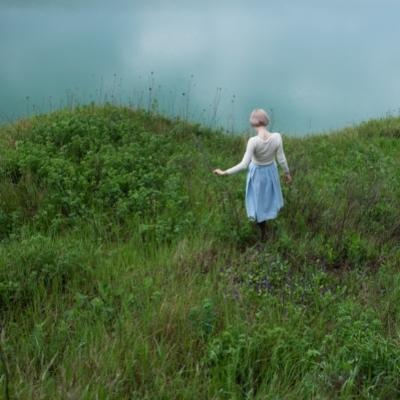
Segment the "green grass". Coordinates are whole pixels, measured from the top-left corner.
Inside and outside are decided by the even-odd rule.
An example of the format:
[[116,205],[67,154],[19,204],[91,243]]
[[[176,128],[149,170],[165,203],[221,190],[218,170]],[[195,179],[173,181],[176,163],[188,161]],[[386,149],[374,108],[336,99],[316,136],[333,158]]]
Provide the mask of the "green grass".
[[294,177],[292,185],[283,187],[285,205],[278,218],[269,224],[268,241],[257,247],[258,231],[246,218],[244,206],[245,173],[219,178],[210,173],[214,167],[227,168],[241,160],[247,138],[229,135],[177,120],[171,120],[147,112],[108,105],[102,107],[88,106],[27,119],[0,128],[0,230],[1,396],[22,399],[388,399],[400,398],[400,206],[400,119],[392,118],[371,121],[327,135],[315,135],[304,138],[284,137],[285,152]]

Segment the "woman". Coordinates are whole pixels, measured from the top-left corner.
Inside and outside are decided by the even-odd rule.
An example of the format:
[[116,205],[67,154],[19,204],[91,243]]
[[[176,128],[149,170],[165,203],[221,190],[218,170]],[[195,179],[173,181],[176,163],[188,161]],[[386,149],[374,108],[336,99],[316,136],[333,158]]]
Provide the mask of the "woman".
[[261,109],[254,109],[250,116],[250,124],[255,128],[257,135],[252,137],[248,140],[246,150],[242,161],[238,164],[224,171],[220,169],[216,169],[212,172],[218,176],[229,175],[245,169],[249,166],[246,183],[246,192],[245,201],[247,214],[249,218],[256,221],[261,231],[261,240],[265,240],[265,229],[266,221],[277,217],[279,211],[283,206],[283,199],[277,166],[275,160],[275,156],[280,165],[284,170],[286,183],[290,183],[292,179],[286,159],[283,148],[282,138],[279,132],[269,132],[267,128],[270,120],[265,110]]

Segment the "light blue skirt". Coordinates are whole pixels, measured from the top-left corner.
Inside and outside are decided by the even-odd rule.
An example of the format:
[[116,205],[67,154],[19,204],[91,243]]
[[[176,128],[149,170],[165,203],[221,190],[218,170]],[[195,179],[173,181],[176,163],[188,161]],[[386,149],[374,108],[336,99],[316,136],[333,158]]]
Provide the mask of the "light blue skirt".
[[279,175],[276,163],[275,162],[265,165],[257,165],[250,162],[247,175],[246,186],[246,192],[245,201],[248,218],[260,222],[276,218],[280,209],[282,208],[284,204]]

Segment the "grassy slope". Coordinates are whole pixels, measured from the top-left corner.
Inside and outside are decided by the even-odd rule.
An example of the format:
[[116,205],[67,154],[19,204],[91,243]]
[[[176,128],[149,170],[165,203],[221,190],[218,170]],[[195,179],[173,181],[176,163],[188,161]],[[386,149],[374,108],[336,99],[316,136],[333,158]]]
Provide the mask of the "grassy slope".
[[283,186],[285,205],[278,219],[271,223],[268,242],[262,247],[254,247],[258,232],[246,219],[243,202],[245,173],[219,178],[210,174],[213,167],[229,167],[241,160],[246,138],[228,136],[196,126],[111,106],[57,112],[1,128],[0,205],[0,300],[2,320],[1,348],[10,374],[7,380],[3,362],[1,380],[15,399],[58,399],[132,398],[143,399],[263,399],[400,398],[399,362],[400,294],[399,258],[400,220],[400,121],[394,118],[370,122],[332,134],[302,138],[284,138],[285,152],[294,177],[292,186]]

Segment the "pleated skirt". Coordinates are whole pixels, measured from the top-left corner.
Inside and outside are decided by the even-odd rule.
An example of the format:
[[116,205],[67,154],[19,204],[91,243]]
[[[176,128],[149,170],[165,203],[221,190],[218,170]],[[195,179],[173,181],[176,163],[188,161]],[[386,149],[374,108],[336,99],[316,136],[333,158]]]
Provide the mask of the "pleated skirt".
[[245,203],[248,218],[257,222],[260,222],[276,218],[280,209],[282,208],[284,204],[280,181],[278,170],[277,166],[275,162],[265,165],[257,165],[250,162],[247,173]]

